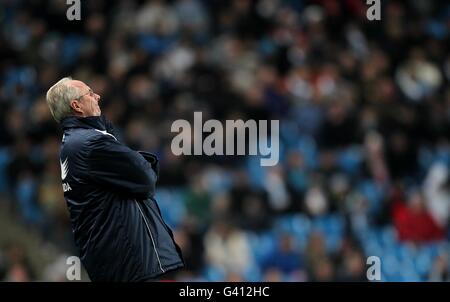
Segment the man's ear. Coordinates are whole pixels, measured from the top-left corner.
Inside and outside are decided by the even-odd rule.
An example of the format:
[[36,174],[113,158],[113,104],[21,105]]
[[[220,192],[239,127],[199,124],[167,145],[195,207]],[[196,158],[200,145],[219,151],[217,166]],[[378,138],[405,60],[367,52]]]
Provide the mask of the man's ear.
[[83,112],[77,100],[73,100],[70,102],[70,106],[74,112],[80,113],[84,113]]

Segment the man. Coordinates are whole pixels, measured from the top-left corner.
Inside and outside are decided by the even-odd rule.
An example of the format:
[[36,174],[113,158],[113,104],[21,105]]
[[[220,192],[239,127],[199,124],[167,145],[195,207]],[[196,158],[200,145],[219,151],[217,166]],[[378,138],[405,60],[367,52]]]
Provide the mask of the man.
[[158,159],[148,152],[136,152],[119,142],[110,123],[103,117],[99,106],[100,96],[92,91],[86,84],[68,77],[60,80],[48,90],[46,100],[54,119],[61,124],[64,132],[60,154],[61,172],[64,194],[69,210],[75,242],[80,251],[80,257],[92,281],[151,281],[156,280],[166,274],[184,266],[180,250],[173,238],[172,232],[163,220],[158,206],[154,198],[155,186],[158,175]]

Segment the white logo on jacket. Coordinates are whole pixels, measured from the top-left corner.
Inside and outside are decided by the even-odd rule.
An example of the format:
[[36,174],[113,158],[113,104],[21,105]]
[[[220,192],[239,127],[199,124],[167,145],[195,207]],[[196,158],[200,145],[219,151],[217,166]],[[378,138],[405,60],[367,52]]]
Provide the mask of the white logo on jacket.
[[61,170],[61,179],[64,181],[67,176],[68,172],[68,158],[66,158],[64,162],[63,161],[62,163],[60,159]]
[[[61,171],[61,177],[62,181],[64,181],[67,176],[69,171],[68,158],[66,158],[62,163],[60,159]],[[63,182],[63,190],[65,192],[70,191],[71,189],[70,185],[66,182]]]
[[94,130],[103,134],[108,135],[112,137],[117,141],[116,137],[113,135],[109,133],[105,130],[101,131],[103,130],[94,129]]

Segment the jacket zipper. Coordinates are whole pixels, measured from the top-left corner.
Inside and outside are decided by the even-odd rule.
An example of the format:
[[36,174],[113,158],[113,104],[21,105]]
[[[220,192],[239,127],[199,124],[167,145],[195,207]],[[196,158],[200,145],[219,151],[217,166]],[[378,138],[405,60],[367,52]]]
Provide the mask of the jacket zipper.
[[150,235],[153,247],[154,250],[161,270],[164,274],[165,271],[162,266],[156,247],[152,233],[150,229],[147,221],[139,204],[137,200],[136,201],[136,205],[137,205],[143,219],[147,229]]

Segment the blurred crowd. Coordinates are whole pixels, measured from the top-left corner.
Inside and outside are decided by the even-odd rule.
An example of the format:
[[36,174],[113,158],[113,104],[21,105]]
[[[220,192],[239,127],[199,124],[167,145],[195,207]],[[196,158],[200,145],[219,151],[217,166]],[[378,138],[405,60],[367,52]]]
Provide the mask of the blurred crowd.
[[[18,224],[36,232],[42,241],[60,250],[60,255],[39,270],[29,262],[33,251],[13,240],[3,241],[0,229],[0,281],[65,280],[64,255],[77,255],[61,185],[59,158],[61,130],[51,116],[45,101],[46,90],[59,79],[68,75],[85,82],[101,97],[102,112],[114,123],[121,139],[132,148],[157,153],[161,164],[157,200],[183,251],[188,268],[176,275],[177,280],[208,281],[366,281],[366,257],[377,256],[381,259],[383,281],[449,281],[450,147],[450,5],[440,1],[382,1],[381,21],[367,21],[365,1],[287,0],[229,0],[81,1],[81,21],[67,21],[65,0],[3,0],[0,9],[0,207]],[[193,111],[202,111],[204,119],[280,120],[280,162],[274,167],[260,167],[258,156],[175,156],[171,151],[171,123],[178,119],[193,120]]]

